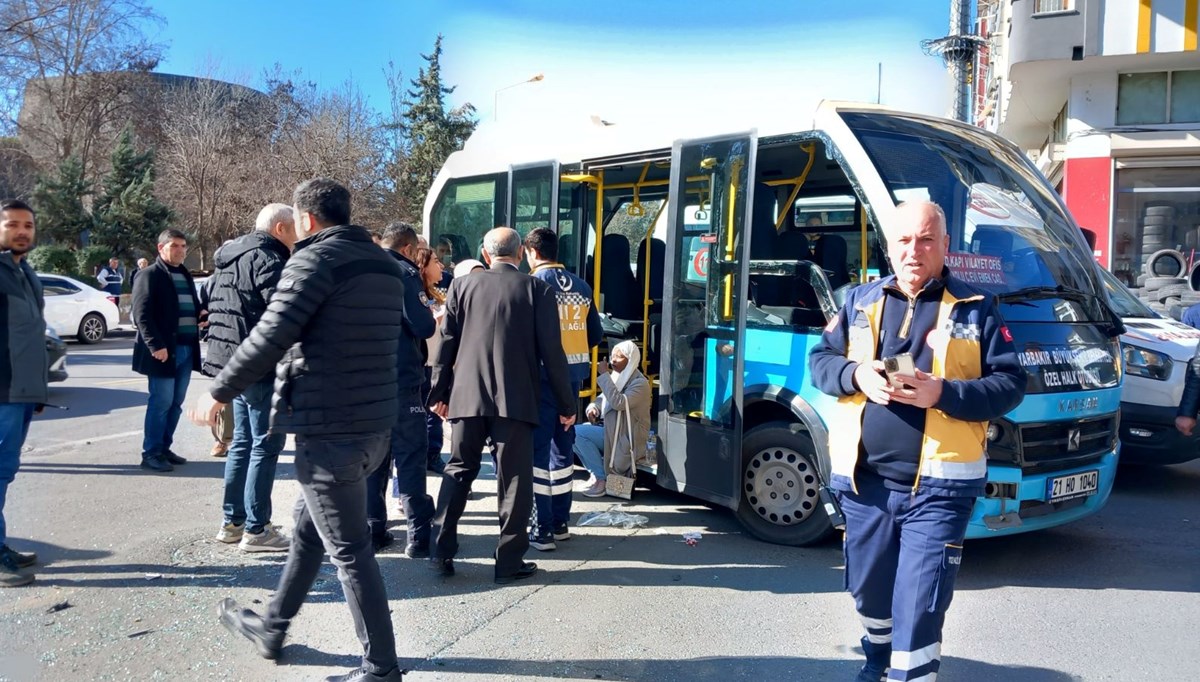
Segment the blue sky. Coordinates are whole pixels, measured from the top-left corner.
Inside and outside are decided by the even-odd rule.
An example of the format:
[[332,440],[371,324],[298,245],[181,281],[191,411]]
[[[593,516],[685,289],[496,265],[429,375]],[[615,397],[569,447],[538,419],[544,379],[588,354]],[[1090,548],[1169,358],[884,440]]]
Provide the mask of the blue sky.
[[[620,121],[668,115],[714,116],[733,111],[755,111],[768,118],[807,113],[820,98],[875,100],[877,63],[883,62],[883,104],[941,115],[949,102],[949,87],[940,61],[922,54],[918,41],[946,33],[947,0],[869,0],[850,4],[837,0],[653,0],[576,3],[505,0],[475,1],[367,0],[335,4],[313,0],[200,0],[152,0],[149,4],[167,20],[157,38],[169,47],[160,71],[191,75],[209,75],[261,87],[263,71],[276,63],[330,89],[350,78],[380,110],[388,103],[383,67],[393,60],[407,79],[415,76],[438,33],[444,34],[443,75],[446,83],[459,86],[450,103],[472,102],[483,120],[586,114]],[[542,72],[544,80],[495,91]]]

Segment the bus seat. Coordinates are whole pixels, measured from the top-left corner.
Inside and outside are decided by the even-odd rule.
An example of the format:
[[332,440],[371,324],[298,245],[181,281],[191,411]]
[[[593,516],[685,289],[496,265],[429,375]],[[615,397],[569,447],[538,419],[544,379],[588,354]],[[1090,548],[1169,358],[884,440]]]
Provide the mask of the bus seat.
[[653,237],[648,240],[644,238],[639,245],[637,260],[637,286],[639,292],[646,292],[646,255],[647,243],[649,242],[651,257],[651,263],[649,273],[649,298],[654,301],[661,301],[663,296],[663,280],[664,274],[663,270],[666,254],[666,245],[664,241]]
[[772,258],[799,261],[813,259],[808,236],[804,233],[797,230],[786,229],[776,236]]
[[638,288],[636,279],[630,267],[630,247],[628,239],[620,234],[614,233],[603,236],[601,264],[601,292],[604,304],[604,311],[617,318],[628,320],[642,320],[642,292]]
[[818,241],[814,255],[814,259],[826,273],[832,289],[836,289],[850,282],[850,277],[847,262],[848,248],[844,238],[835,234],[826,234]]

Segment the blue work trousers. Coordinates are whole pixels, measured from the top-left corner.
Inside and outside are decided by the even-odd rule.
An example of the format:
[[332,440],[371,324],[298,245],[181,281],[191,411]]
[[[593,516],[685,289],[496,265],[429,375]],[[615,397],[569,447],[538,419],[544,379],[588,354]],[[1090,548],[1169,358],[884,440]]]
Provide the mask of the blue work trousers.
[[273,376],[248,387],[232,404],[233,436],[227,452],[224,474],[224,497],[223,502],[224,522],[236,525],[246,524],[246,530],[254,534],[261,533],[271,521],[272,515],[271,497],[279,455],[285,445],[286,437],[283,433],[269,434],[269,418],[273,393]]
[[[560,414],[549,385],[543,380],[540,390],[539,423],[533,434],[533,474],[534,510],[531,526],[536,530],[551,531],[568,523],[572,500],[574,465],[574,428],[565,428],[560,422]],[[572,382],[571,395],[578,395],[580,384]]]
[[26,438],[36,404],[30,403],[0,403],[0,547],[6,543],[6,525],[3,513],[8,485],[12,483],[18,470],[21,450]]
[[887,489],[880,477],[860,471],[856,476],[858,492],[841,492],[839,498],[846,521],[845,542],[845,581],[867,634],[864,647],[885,655],[890,648],[889,681],[932,680],[939,668],[942,629],[962,557],[962,546],[974,501],[974,497],[951,497]]

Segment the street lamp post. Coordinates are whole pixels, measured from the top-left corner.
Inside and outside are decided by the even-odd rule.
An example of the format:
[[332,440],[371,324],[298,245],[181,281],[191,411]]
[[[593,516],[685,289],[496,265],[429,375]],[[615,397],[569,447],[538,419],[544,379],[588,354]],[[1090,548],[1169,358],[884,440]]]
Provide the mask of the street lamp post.
[[528,83],[538,82],[544,80],[544,74],[539,73],[529,78],[509,85],[508,85],[494,91],[493,121],[498,120],[498,99],[500,92]]

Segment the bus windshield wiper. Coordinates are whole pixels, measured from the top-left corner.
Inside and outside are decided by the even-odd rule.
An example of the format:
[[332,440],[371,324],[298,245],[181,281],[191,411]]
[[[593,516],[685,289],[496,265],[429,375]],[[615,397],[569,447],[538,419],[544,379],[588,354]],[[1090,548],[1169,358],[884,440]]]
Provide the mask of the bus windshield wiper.
[[1080,290],[1059,285],[1053,287],[1041,285],[1022,288],[1009,292],[998,294],[997,298],[1003,302],[1016,302],[1022,299],[1037,300],[1053,298],[1059,298],[1084,302],[1088,301],[1093,297]]

